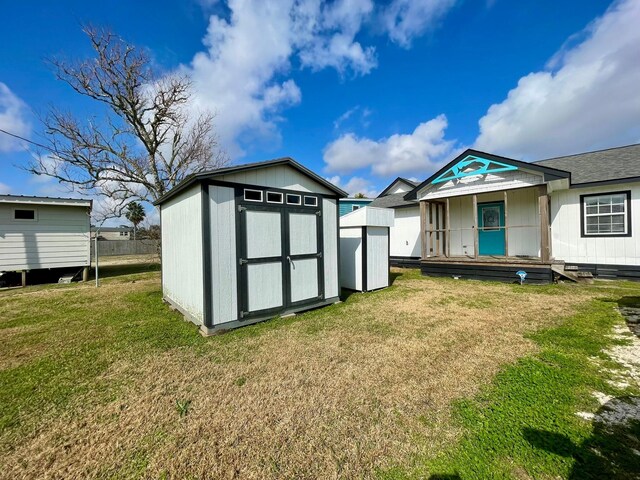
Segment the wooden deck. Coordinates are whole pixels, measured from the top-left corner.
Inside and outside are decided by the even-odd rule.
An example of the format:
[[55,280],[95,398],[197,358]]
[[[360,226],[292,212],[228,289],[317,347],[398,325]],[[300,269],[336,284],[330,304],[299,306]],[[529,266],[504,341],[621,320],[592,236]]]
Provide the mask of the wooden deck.
[[513,283],[519,283],[517,272],[522,270],[527,273],[525,283],[545,284],[553,281],[552,261],[544,261],[540,258],[520,257],[493,257],[485,256],[477,258],[464,257],[429,257],[421,259],[421,273],[426,276],[499,281]]

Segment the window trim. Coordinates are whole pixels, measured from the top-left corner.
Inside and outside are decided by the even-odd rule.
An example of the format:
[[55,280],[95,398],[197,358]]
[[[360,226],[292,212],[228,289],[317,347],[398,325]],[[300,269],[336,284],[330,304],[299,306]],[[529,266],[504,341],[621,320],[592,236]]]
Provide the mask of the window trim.
[[[286,204],[289,205],[302,206],[302,196],[301,194],[293,193],[287,193],[285,196]],[[289,199],[290,196],[294,197],[298,197],[298,202],[290,202]]]
[[[264,191],[250,188],[244,188],[243,195],[243,200],[247,202],[262,203],[264,199]],[[251,199],[247,198],[247,195],[246,197],[247,192],[258,193],[260,194],[260,198],[259,200]]]
[[[304,195],[303,201],[303,205],[307,207],[318,207],[319,203],[318,198],[317,196],[308,195]],[[313,199],[315,203],[311,204],[307,204],[307,199]]]
[[[265,198],[267,203],[274,204],[283,204],[284,202],[284,194],[281,192],[270,191],[266,191],[266,193]],[[280,201],[275,201],[269,200],[269,194],[281,195],[280,196]]]
[[[28,208],[22,207],[14,207],[12,210],[12,221],[21,223],[25,222],[30,223],[37,222],[38,220],[38,212],[37,208],[33,208],[29,207]],[[16,211],[18,210],[22,210],[33,211],[34,213],[34,218],[32,219],[24,219],[16,218]]]
[[361,208],[363,208],[358,204],[352,204],[352,210],[351,210],[352,212],[357,210]]
[[[632,237],[632,231],[631,200],[631,190],[623,190],[625,191],[604,192],[580,195],[580,218],[581,238],[599,238],[622,237]],[[587,198],[594,197],[606,196],[609,195],[625,195],[625,202],[626,228],[627,231],[622,233],[586,233],[586,214],[585,203]]]

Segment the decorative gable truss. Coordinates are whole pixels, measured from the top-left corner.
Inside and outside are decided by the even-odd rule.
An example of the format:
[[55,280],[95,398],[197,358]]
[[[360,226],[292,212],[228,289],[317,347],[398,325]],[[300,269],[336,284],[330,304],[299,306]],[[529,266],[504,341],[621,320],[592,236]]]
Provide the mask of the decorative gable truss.
[[433,185],[472,176],[477,176],[502,172],[505,172],[518,170],[518,167],[497,161],[483,158],[473,155],[468,155],[436,178],[431,182]]

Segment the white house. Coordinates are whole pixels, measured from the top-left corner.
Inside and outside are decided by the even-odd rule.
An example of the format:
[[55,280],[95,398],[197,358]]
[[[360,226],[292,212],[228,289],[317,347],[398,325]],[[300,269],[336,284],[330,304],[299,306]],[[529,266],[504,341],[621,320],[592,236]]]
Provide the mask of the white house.
[[527,272],[526,282],[551,282],[554,276],[568,272],[583,271],[602,278],[640,278],[640,145],[627,146],[528,163],[474,150],[466,150],[406,195],[405,200],[420,203],[421,268],[424,275],[514,281],[518,272]]
[[30,271],[40,269],[83,269],[85,279],[90,265],[90,215],[92,204],[91,200],[8,195],[0,195],[0,272]]
[[339,255],[338,200],[347,194],[289,157],[275,160],[224,168],[191,176],[155,202],[160,207],[162,239],[162,277],[163,297],[208,334],[339,301],[340,288],[338,261]]
[[416,187],[418,183],[399,177],[380,193],[380,195],[369,205],[373,207],[393,209],[395,214],[394,223],[390,230],[390,260],[392,266],[418,266],[421,254],[420,239],[420,210],[419,203],[415,200],[406,200],[405,195]]

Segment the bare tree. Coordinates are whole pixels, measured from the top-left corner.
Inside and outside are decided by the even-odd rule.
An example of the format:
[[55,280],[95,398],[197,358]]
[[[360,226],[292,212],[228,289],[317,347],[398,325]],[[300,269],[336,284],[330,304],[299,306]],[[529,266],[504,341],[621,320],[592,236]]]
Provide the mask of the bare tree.
[[190,174],[227,165],[229,159],[220,149],[214,129],[214,115],[211,111],[189,116],[192,94],[190,78],[175,74],[161,77],[154,71],[146,51],[128,43],[107,29],[84,28],[95,54],[92,58],[80,61],[51,60],[56,77],[69,85],[79,94],[101,103],[105,111],[105,116],[83,119],[53,107],[43,119],[46,135],[48,154],[39,156],[27,167],[32,173],[50,176],[76,190],[108,197],[112,208],[121,214],[127,203],[134,200],[153,202]]

